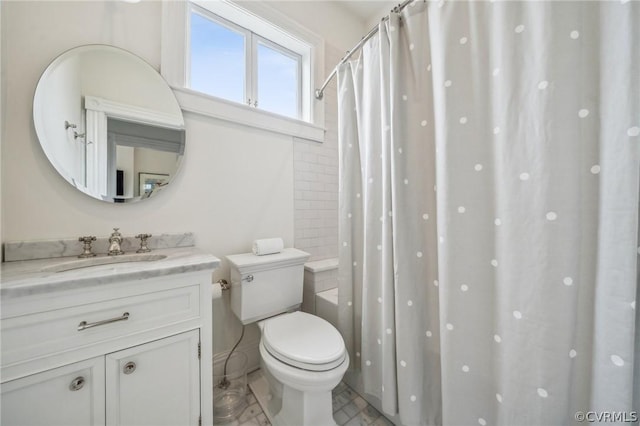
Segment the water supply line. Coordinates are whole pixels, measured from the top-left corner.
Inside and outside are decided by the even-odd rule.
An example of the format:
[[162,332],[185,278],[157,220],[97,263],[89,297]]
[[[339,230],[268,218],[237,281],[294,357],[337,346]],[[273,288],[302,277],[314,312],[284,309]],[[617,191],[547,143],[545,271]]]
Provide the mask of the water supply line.
[[[222,389],[226,389],[230,386],[230,382],[227,378],[227,367],[229,360],[231,356],[238,346],[242,340],[245,333],[245,327],[243,324],[242,331],[240,337],[231,350],[227,356],[224,364],[223,373],[223,377],[220,381],[215,387]],[[225,291],[230,289],[230,286],[227,280],[223,279],[219,279],[216,283],[220,284],[222,290]]]
[[222,389],[226,389],[230,386],[230,382],[227,378],[227,365],[230,358],[232,354],[235,350],[242,340],[245,333],[245,325],[242,325],[242,331],[240,337],[229,353],[225,361],[223,372],[223,377],[220,381],[215,387]]

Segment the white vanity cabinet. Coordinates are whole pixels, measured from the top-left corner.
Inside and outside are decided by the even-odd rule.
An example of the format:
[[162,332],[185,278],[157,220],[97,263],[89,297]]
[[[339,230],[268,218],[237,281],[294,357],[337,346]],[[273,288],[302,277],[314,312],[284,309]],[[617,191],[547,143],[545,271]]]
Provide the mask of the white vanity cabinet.
[[206,269],[142,279],[113,281],[108,284],[74,288],[62,285],[60,290],[3,296],[0,322],[2,362],[0,370],[0,413],[2,426],[43,425],[81,425],[192,426],[212,424],[211,311],[211,273],[213,268],[209,263]]
[[2,405],[0,415],[0,425],[26,425],[41,426],[54,425],[85,426],[104,425],[105,419],[105,393],[104,356],[49,370],[1,384],[1,397]]
[[197,330],[184,333],[107,355],[106,360],[106,425],[125,425],[172,426],[179,425],[197,425],[200,417],[199,378],[200,362],[198,355],[199,334]]

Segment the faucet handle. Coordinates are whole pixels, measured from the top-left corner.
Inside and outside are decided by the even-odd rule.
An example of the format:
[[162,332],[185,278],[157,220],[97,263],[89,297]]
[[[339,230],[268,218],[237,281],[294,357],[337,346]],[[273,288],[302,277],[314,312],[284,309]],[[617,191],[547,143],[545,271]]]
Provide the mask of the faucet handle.
[[137,250],[136,253],[146,253],[151,251],[152,250],[148,248],[147,243],[147,239],[153,236],[151,235],[153,234],[139,234],[134,237],[140,239],[140,249]]
[[92,249],[91,245],[93,241],[97,241],[95,236],[82,236],[78,238],[78,241],[83,242],[84,246],[83,247],[83,253],[77,256],[80,258],[96,257],[96,253],[92,253]]

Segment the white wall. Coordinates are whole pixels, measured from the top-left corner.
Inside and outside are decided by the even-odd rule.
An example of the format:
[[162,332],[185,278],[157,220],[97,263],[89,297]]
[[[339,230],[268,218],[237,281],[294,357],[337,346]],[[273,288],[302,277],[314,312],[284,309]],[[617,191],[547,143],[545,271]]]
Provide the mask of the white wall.
[[181,112],[170,89],[168,89],[165,81],[159,74],[155,73],[135,58],[121,55],[120,52],[104,51],[97,52],[84,52],[80,57],[80,62],[82,81],[82,96],[93,96],[117,102],[123,104],[160,112],[174,116],[179,116]]
[[365,26],[368,30],[379,24],[380,20],[384,17],[388,15],[393,8],[402,1],[384,0],[380,0],[377,9],[377,11],[372,13],[370,17],[366,19]]
[[134,195],[138,196],[140,191],[139,173],[168,174],[171,180],[178,159],[178,155],[174,153],[144,148],[134,148],[134,153],[133,157],[134,161],[132,181]]
[[[221,258],[228,254],[248,252],[254,238],[282,236],[288,246],[294,245],[294,147],[296,143],[289,137],[192,114],[184,114],[187,136],[185,156],[182,167],[171,185],[158,196],[141,203],[111,205],[90,198],[71,187],[49,164],[38,142],[33,126],[31,104],[36,83],[41,73],[54,58],[69,48],[92,43],[110,44],[126,49],[143,58],[157,69],[160,62],[161,1],[145,1],[135,4],[111,1],[59,2],[55,1],[1,2],[2,76],[3,134],[1,160],[2,241],[66,238],[82,235],[107,236],[113,226],[118,226],[126,236],[148,231],[153,234],[191,231],[195,233],[197,246]],[[274,6],[325,38],[334,52],[349,49],[364,32],[360,21],[352,19],[332,2],[283,2]],[[228,308],[228,300],[214,302],[214,353],[231,347],[240,332],[240,325]],[[244,339],[247,345],[254,348],[259,336],[256,327],[251,327]],[[224,262],[213,278],[228,277],[228,267]],[[333,148],[337,147],[336,137],[332,134]],[[327,104],[328,111],[337,106]],[[327,62],[335,62],[335,54]],[[253,363],[258,359],[253,351]]]
[[[333,46],[344,52],[352,48],[364,34],[364,24],[361,20],[340,5],[341,1],[330,0],[326,1],[308,0],[290,1],[292,0],[280,1],[268,0],[269,4],[290,18],[300,23],[308,29],[324,37],[326,45]],[[332,68],[334,64],[326,64]]]

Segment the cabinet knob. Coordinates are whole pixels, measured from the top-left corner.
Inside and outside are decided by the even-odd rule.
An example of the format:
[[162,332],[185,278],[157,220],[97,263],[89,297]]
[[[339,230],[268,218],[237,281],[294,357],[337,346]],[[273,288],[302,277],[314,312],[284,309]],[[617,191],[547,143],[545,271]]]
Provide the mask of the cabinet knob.
[[79,376],[74,379],[69,386],[70,391],[77,391],[83,388],[83,387],[85,383],[85,378],[81,376]]
[[129,375],[127,374],[131,374],[136,370],[136,366],[135,362],[129,362],[125,364],[123,368],[123,373]]

